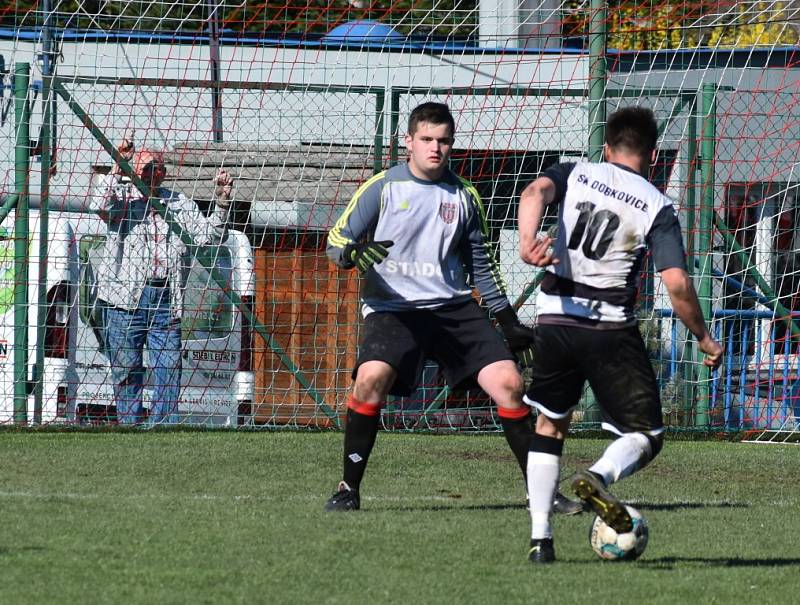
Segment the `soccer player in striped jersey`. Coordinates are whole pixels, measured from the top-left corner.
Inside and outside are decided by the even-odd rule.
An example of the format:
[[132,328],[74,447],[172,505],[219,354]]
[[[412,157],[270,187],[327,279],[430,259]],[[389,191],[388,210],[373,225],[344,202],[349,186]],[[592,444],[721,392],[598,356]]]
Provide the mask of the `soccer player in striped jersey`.
[[[605,163],[564,163],[549,168],[522,191],[519,210],[520,256],[526,263],[548,269],[537,298],[537,324],[534,349],[549,351],[533,359],[531,382],[524,399],[540,411],[528,458],[527,480],[530,499],[531,533],[530,561],[547,564],[555,559],[550,521],[552,495],[556,488],[563,445],[571,418],[587,380],[602,410],[602,426],[617,436],[594,465],[576,474],[571,483],[577,495],[617,532],[631,531],[632,521],[623,504],[606,487],[647,465],[662,448],[663,428],[659,389],[638,327],[634,307],[640,274],[647,248],[666,288],[676,314],[697,339],[707,366],[718,367],[724,350],[708,331],[691,278],[688,274],[679,222],[672,204],[645,177],[655,156],[658,128],[651,110],[629,106],[610,115],[605,132]],[[559,203],[558,232],[555,238],[538,235],[546,205]]]
[[[347,418],[344,440],[343,480],[324,508],[332,512],[360,509],[360,484],[377,435],[380,413],[388,395],[409,395],[417,388],[425,359],[436,360],[452,388],[477,383],[496,402],[505,437],[525,474],[529,443],[533,435],[530,408],[522,403],[523,383],[513,353],[523,354],[532,344],[533,331],[520,323],[508,300],[495,256],[489,245],[485,215],[480,196],[471,183],[452,172],[447,166],[454,139],[454,120],[446,104],[425,103],[412,110],[405,139],[409,160],[373,176],[359,188],[328,235],[328,256],[342,268],[358,268],[364,279],[362,291],[363,337],[353,375],[355,385],[347,403]],[[505,340],[494,328],[471,294],[473,283],[499,323]],[[562,512],[581,512],[581,504],[561,497]]]

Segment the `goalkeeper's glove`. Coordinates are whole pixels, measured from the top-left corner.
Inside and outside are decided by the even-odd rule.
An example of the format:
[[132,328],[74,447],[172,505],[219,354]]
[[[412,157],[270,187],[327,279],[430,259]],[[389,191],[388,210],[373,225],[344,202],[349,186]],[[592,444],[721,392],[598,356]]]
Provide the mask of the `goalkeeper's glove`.
[[364,274],[375,264],[380,264],[388,255],[388,248],[394,245],[394,241],[389,240],[383,241],[371,241],[363,243],[352,243],[345,246],[343,252],[343,257],[346,263],[345,267],[349,268],[354,266],[358,269],[360,273]]
[[495,316],[512,353],[516,356],[521,365],[526,366],[530,365],[533,360],[533,346],[535,333],[533,329],[520,323],[516,313],[513,308],[509,306],[495,313]]

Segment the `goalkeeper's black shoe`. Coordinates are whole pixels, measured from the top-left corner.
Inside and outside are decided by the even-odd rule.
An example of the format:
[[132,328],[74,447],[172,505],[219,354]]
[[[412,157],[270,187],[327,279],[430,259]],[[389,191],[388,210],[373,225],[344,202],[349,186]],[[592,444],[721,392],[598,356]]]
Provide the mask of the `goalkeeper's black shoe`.
[[572,478],[572,487],[576,495],[584,502],[588,504],[603,521],[618,533],[626,533],[632,531],[633,525],[631,517],[623,503],[610,493],[599,476],[589,471],[580,471]]
[[530,548],[528,558],[530,562],[538,564],[551,563],[555,561],[555,552],[552,538],[546,538],[542,539],[531,539]]
[[[557,491],[554,500],[551,511],[555,514],[566,515],[568,516],[580,514],[586,510],[584,504],[581,502],[570,500],[559,491]],[[530,505],[529,500],[527,497],[525,505],[526,510],[530,510]]]
[[552,512],[556,514],[566,515],[570,516],[579,514],[584,511],[584,506],[582,502],[571,500],[569,499],[559,491],[555,495]]
[[336,493],[329,498],[324,507],[324,511],[344,511],[359,510],[360,506],[360,498],[358,490],[351,489],[344,481],[340,482]]

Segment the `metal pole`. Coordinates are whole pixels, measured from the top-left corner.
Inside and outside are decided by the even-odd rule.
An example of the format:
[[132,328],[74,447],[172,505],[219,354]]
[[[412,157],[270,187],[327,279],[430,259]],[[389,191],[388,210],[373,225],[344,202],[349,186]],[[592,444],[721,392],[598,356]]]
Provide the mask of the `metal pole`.
[[[714,178],[715,151],[716,91],[716,84],[703,84],[701,92],[701,104],[700,113],[702,121],[701,169],[702,192],[697,243],[697,257],[700,263],[700,279],[698,289],[698,296],[702,312],[707,321],[712,321],[712,279],[711,275],[712,265],[711,245],[713,236],[715,183]],[[698,393],[695,424],[699,427],[707,427],[709,423],[709,399],[710,369],[702,364],[700,350],[696,349],[695,360],[698,365]]]
[[696,104],[691,103],[687,126],[687,180],[686,203],[686,232],[687,262],[689,273],[694,273],[695,235],[694,227],[696,223],[696,187],[697,183],[696,174],[698,168],[697,145],[697,129],[695,108]]
[[15,242],[14,329],[14,423],[19,424],[27,424],[27,406],[28,318],[28,277],[29,243],[29,201],[28,197],[30,152],[29,128],[30,110],[28,99],[30,72],[30,65],[26,63],[18,63],[15,67],[14,90],[15,125],[16,135],[15,158],[15,187],[18,197],[15,217],[14,238]]
[[[695,273],[695,247],[696,239],[695,234],[697,194],[696,196],[698,161],[697,140],[697,122],[696,101],[691,102],[687,126],[687,182],[686,205],[686,224],[687,266],[690,276]],[[688,363],[683,365],[683,372],[684,386],[683,390],[685,419],[691,418],[692,404],[695,399],[695,371],[694,364]],[[682,353],[688,352],[684,345]]]
[[0,207],[0,223],[2,223],[8,215],[16,206],[19,197],[18,194],[14,193],[5,200]]
[[222,119],[221,81],[220,66],[219,31],[219,25],[218,6],[216,0],[206,0],[208,20],[210,67],[210,75],[213,85],[211,90],[212,106],[212,121],[213,139],[215,143],[219,143],[223,142]]
[[51,133],[54,133],[54,97],[52,93],[53,55],[52,32],[50,25],[51,13],[50,0],[42,0],[42,10],[44,14],[44,22],[42,32],[42,66],[43,82],[42,97],[44,113],[41,130],[41,182],[40,186],[41,204],[39,219],[39,241],[36,349],[35,367],[37,371],[33,388],[34,401],[33,420],[36,424],[41,422],[42,415],[46,324],[48,311],[47,298],[47,281],[49,230],[49,185],[52,162],[51,149]]
[[589,40],[590,50],[589,117],[589,139],[588,160],[595,162],[603,161],[603,154],[604,131],[606,119],[606,89],[607,67],[606,58],[608,6],[605,0],[591,0],[590,11],[590,35]]
[[399,149],[399,115],[400,91],[392,89],[390,91],[389,111],[390,121],[390,165],[394,165],[398,163]]
[[[45,16],[42,33],[43,39],[43,67],[42,72],[45,79],[43,85],[47,83],[47,78],[53,76],[55,72],[55,66],[58,53],[58,48],[53,36],[52,23],[53,15],[52,4],[51,0],[42,0],[42,5]],[[49,96],[43,90],[43,98],[46,103],[49,98],[51,112],[49,125],[51,130],[49,134],[51,147],[56,144],[56,129],[57,123],[56,96],[50,92]],[[52,89],[52,80],[50,84]]]
[[386,107],[386,95],[384,90],[381,89],[376,92],[376,117],[374,143],[374,156],[373,169],[375,175],[383,170],[384,130],[384,126]]

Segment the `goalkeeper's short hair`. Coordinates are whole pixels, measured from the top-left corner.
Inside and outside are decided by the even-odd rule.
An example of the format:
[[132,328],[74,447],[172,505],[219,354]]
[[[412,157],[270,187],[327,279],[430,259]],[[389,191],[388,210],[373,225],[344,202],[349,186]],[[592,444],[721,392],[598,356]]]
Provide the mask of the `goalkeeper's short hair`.
[[409,117],[408,129],[408,133],[411,137],[415,133],[420,123],[426,122],[434,125],[445,124],[450,125],[451,134],[455,134],[455,121],[447,105],[442,103],[434,102],[427,102],[419,105],[413,109]]

